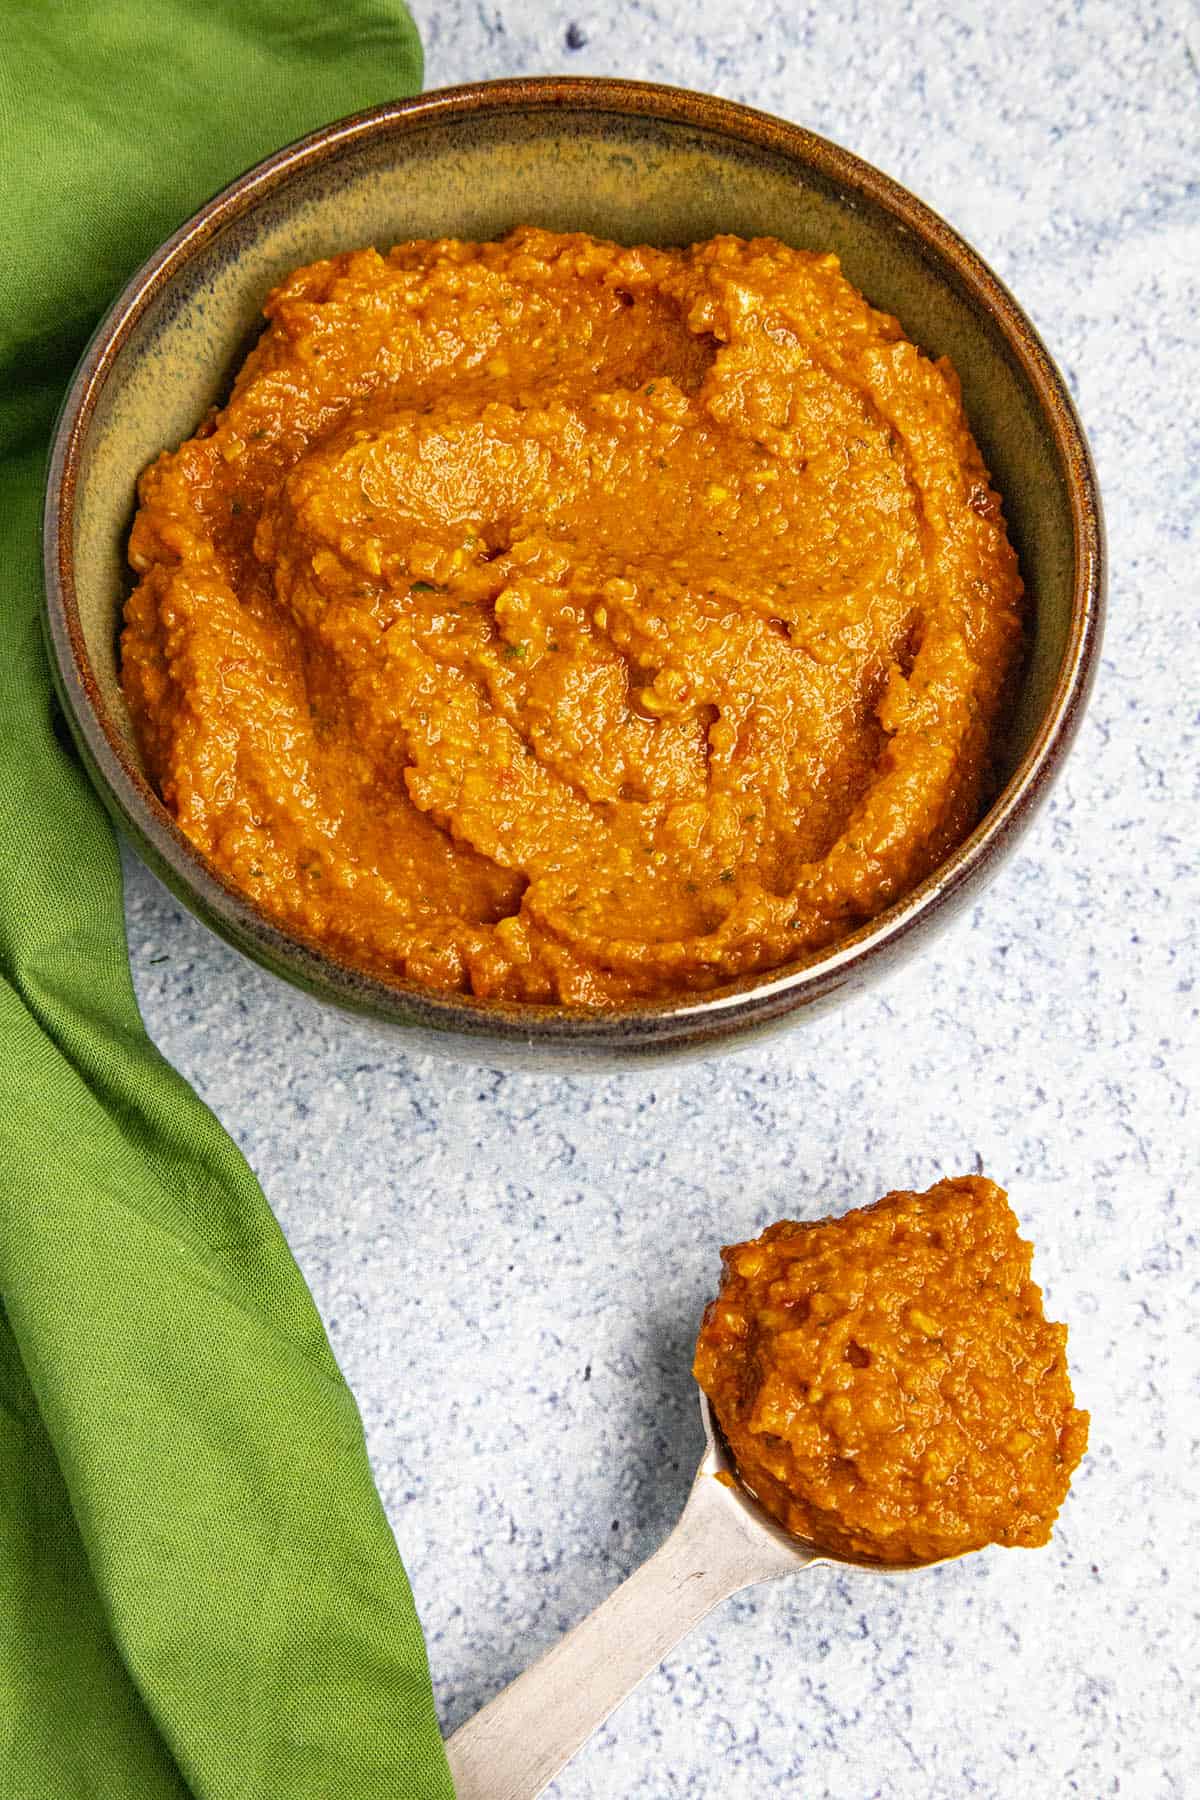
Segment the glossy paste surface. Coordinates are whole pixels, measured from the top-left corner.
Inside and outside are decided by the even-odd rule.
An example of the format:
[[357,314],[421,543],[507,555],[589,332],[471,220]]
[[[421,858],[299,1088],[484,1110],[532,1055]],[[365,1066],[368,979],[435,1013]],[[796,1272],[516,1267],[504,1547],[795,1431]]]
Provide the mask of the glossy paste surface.
[[925,1193],[895,1192],[867,1208],[813,1224],[777,1222],[755,1240],[725,1249],[722,1291],[707,1309],[696,1352],[695,1376],[711,1400],[744,1482],[789,1530],[822,1548],[888,1562],[926,1562],[994,1543],[1031,1546],[1045,1543],[1087,1442],[1088,1414],[1075,1409],[1066,1360],[1067,1327],[1045,1321],[1040,1290],[1030,1279],[1032,1245],[1021,1239],[1004,1191],[982,1176],[941,1181]]
[[521,228],[498,243],[427,242],[349,253],[295,272],[267,301],[268,328],[239,374],[228,405],[144,474],[129,555],[140,580],[126,610],[122,677],[151,775],[189,838],[278,922],[371,971],[488,996],[597,1005],[703,989],[824,947],[904,894],[960,841],[978,817],[993,731],[1021,641],[1021,586],[1014,555],[948,364],[933,364],[847,283],[835,258],[725,237],[676,253]]

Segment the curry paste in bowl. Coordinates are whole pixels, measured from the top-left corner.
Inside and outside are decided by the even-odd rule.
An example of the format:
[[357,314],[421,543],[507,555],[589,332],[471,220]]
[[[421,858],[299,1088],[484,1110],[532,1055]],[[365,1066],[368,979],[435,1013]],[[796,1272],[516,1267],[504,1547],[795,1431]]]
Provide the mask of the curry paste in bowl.
[[804,958],[871,919],[925,877],[969,833],[982,807],[997,724],[1022,637],[1022,585],[996,496],[964,415],[953,368],[928,359],[846,281],[835,257],[724,236],[678,252],[521,228],[497,242],[425,241],[351,252],[294,272],[267,300],[267,329],[238,375],[228,404],[143,474],[129,554],[139,582],[126,607],[121,676],[149,773],[188,838],[270,917],[375,974],[488,997],[600,1007],[694,992]]

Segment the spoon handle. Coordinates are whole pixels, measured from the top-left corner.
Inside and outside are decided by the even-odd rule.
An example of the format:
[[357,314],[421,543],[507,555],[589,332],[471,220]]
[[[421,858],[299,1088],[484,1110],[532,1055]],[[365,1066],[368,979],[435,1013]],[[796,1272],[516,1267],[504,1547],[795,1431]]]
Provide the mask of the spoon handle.
[[793,1545],[778,1543],[745,1522],[712,1473],[706,1456],[678,1525],[660,1548],[585,1619],[450,1737],[446,1749],[459,1800],[533,1800],[631,1691],[716,1604],[749,1585],[804,1566]]

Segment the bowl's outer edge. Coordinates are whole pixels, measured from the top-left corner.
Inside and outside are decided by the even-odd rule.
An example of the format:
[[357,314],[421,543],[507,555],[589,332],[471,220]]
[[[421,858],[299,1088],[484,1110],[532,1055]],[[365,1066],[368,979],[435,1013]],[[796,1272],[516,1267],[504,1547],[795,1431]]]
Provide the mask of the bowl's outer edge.
[[[655,84],[587,77],[534,77],[443,89],[350,116],[288,145],[225,187],[173,234],[131,278],[93,333],[64,397],[53,434],[43,519],[46,625],[56,688],[88,770],[114,817],[177,896],[228,941],[284,978],[362,1013],[417,1031],[423,1047],[446,1048],[481,1056],[505,1048],[522,1059],[652,1058],[681,1051],[700,1054],[736,1034],[743,1038],[863,985],[869,974],[957,912],[998,858],[1009,851],[1043,802],[1072,742],[1094,683],[1103,627],[1106,563],[1102,508],[1090,450],[1070,394],[1038,333],[1004,284],[954,230],[919,200],[859,157],[801,127],[725,100]],[[1018,770],[980,825],[938,870],[896,905],[813,962],[704,994],[602,1013],[474,1000],[374,978],[280,929],[222,878],[189,842],[125,751],[91,673],[79,618],[72,562],[72,513],[82,441],[108,371],[144,310],[194,251],[299,166],[334,156],[343,145],[388,129],[400,133],[451,117],[507,110],[516,105],[528,110],[575,107],[683,122],[815,164],[822,175],[865,196],[934,245],[974,302],[989,305],[1046,415],[1068,473],[1074,536],[1075,576],[1070,636],[1046,715]]]

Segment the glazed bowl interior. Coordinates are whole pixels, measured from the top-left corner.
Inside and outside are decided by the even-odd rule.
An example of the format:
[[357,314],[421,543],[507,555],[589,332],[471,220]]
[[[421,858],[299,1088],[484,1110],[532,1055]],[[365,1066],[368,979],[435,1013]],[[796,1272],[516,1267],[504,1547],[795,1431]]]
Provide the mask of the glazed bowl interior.
[[[137,295],[135,281],[100,332],[63,409],[48,511],[50,622],[59,682],[84,753],[120,820],[175,891],[243,950],[324,995],[416,1027],[525,1042],[544,1036],[564,1047],[624,1050],[709,1041],[829,995],[858,974],[857,962],[891,936],[902,936],[988,858],[988,833],[1006,833],[1066,738],[1086,681],[1084,642],[1096,623],[1080,615],[1086,573],[1098,609],[1098,572],[1085,572],[1080,483],[1091,480],[1085,445],[1073,464],[1063,420],[1048,419],[1044,384],[1031,375],[1030,353],[988,301],[951,232],[938,243],[896,205],[910,198],[822,140],[724,104],[625,83],[503,83],[377,110],[275,160],[179,235]],[[961,378],[968,417],[1000,493],[1033,608],[1028,655],[1002,749],[1002,794],[970,842],[918,892],[815,963],[702,995],[600,1017],[418,993],[349,971],[269,925],[192,852],[146,784],[119,681],[117,630],[129,579],[125,550],[138,474],[157,453],[189,436],[209,406],[225,397],[232,374],[259,331],[265,293],[293,267],[350,247],[448,235],[486,240],[521,222],[588,232],[625,243],[687,244],[721,233],[776,236],[796,247],[836,251],[849,278],[932,356],[949,355]]]

